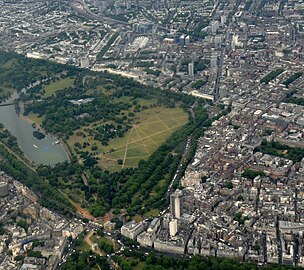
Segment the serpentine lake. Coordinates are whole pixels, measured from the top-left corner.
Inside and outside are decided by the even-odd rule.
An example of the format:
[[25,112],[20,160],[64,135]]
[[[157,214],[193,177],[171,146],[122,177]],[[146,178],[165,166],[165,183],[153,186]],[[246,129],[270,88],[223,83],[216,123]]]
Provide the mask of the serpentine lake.
[[[58,163],[68,160],[68,155],[61,144],[57,140],[55,137],[46,134],[45,139],[39,140],[33,136],[33,131],[35,130],[30,123],[23,119],[16,113],[14,105],[8,105],[6,106],[0,106],[0,121],[10,132],[10,133],[16,137],[18,142],[19,146],[27,157],[33,162],[38,165],[42,164],[45,165],[49,165],[53,166]],[[7,103],[11,102],[15,97],[11,97]]]

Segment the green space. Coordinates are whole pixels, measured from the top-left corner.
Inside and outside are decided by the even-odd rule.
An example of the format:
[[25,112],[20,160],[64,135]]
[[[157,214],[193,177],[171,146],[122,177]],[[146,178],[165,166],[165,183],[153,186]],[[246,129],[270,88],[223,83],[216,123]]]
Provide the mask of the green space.
[[82,252],[88,252],[92,249],[91,248],[88,243],[83,240],[80,244],[76,246],[76,250]]
[[41,126],[44,119],[44,117],[39,117],[39,115],[34,113],[29,113],[27,116],[28,119],[38,125]]
[[[100,217],[112,209],[123,210],[129,216],[148,214],[152,216],[167,205],[166,191],[182,158],[187,139],[193,137],[193,144],[183,164],[183,169],[190,162],[196,147],[196,139],[203,133],[203,127],[208,127],[214,119],[209,119],[203,101],[192,96],[166,91],[143,85],[131,79],[104,72],[94,72],[90,70],[61,65],[46,61],[28,59],[20,55],[1,53],[0,66],[10,66],[14,62],[13,68],[4,78],[17,92],[38,80],[61,78],[47,85],[37,84],[20,97],[24,105],[24,115],[42,127],[45,132],[52,134],[64,141],[71,153],[71,161],[58,164],[54,167],[42,166],[33,169],[22,159],[18,159],[18,148],[13,141],[4,138],[2,142],[10,148],[1,148],[1,169],[31,188],[39,197],[41,203],[56,211],[70,215],[75,209],[68,202],[63,193],[82,208],[87,209],[93,216]],[[8,157],[13,160],[7,164]],[[188,110],[193,107],[193,114]],[[182,177],[182,169],[178,177]],[[17,152],[11,153],[10,149]]]
[[24,156],[23,152],[21,150],[18,145],[17,139],[13,136],[10,133],[0,122],[0,143],[7,147],[10,150],[21,158],[25,157]]
[[10,96],[13,92],[13,88],[7,87],[4,86],[0,84],[0,102],[1,102],[5,100],[10,97]]
[[45,60],[35,60],[27,58],[21,55],[16,54],[11,52],[6,52],[0,51],[0,88],[9,91],[15,90],[19,91],[23,88],[28,87],[31,83],[48,78],[52,75],[60,75],[64,70],[67,76],[71,75],[77,69],[71,66],[67,66],[55,63],[51,63]]
[[283,84],[287,87],[292,83],[303,75],[303,72],[298,72],[292,75],[283,82]]
[[199,89],[207,83],[207,80],[199,80],[191,84],[191,87],[197,89]]
[[[258,266],[252,263],[246,263],[230,259],[225,258],[213,257],[205,257],[197,255],[190,257],[182,257],[161,255],[157,255],[153,253],[153,252],[146,256],[140,251],[130,250],[126,249],[122,256],[114,256],[113,259],[120,266],[121,270],[131,270],[135,269],[144,270],[216,270],[228,269],[241,270],[255,270],[259,269],[270,270],[277,270],[284,269],[288,270],[295,269],[302,269],[297,267],[276,265],[268,265]],[[254,248],[258,248],[255,245]]]
[[[180,108],[166,108],[162,106],[157,106],[137,113],[135,115],[132,127],[125,133],[123,137],[117,137],[109,141],[108,145],[102,145],[102,143],[94,139],[94,135],[89,134],[92,129],[82,128],[75,131],[68,141],[71,148],[77,150],[74,143],[80,143],[82,146],[86,141],[90,144],[84,148],[84,151],[88,151],[90,153],[95,152],[98,159],[98,163],[100,167],[111,171],[119,170],[128,167],[136,167],[139,161],[148,159],[151,154],[177,129],[188,122],[188,115]],[[92,152],[92,145],[96,146]],[[118,160],[121,160],[121,164],[119,164]]]
[[72,78],[65,78],[57,80],[53,82],[52,82],[44,87],[45,95],[44,93],[43,97],[47,97],[51,96],[56,93],[56,92],[64,89],[70,87],[72,87],[74,83],[74,79]]
[[272,71],[265,76],[260,80],[260,83],[264,83],[267,84],[272,80],[274,79],[283,72],[284,72],[284,69],[279,68],[277,69]]
[[39,140],[40,140],[45,138],[45,134],[42,133],[42,132],[35,130],[33,132],[33,136],[37,138]]
[[278,142],[272,141],[273,142],[268,142],[264,139],[261,145],[261,146],[256,148],[255,151],[258,151],[263,153],[280,157],[292,160],[294,162],[300,162],[304,156],[304,149],[302,148],[295,147],[291,147],[287,145],[284,145]]
[[109,270],[111,269],[106,257],[103,257],[93,253],[92,251],[76,251],[71,254],[67,259],[66,263],[63,264],[59,269],[66,270]]
[[159,70],[150,69],[146,69],[147,74],[149,75],[153,75],[157,77],[159,77],[161,73],[161,71]]
[[297,98],[292,96],[287,98],[284,100],[284,102],[289,103],[295,104],[299,105],[304,106],[304,98]]
[[246,215],[245,217],[242,212],[237,212],[236,214],[235,212],[234,219],[234,220],[240,222],[238,223],[242,225],[246,222],[245,221],[249,219]]
[[158,216],[160,211],[157,209],[153,209],[152,207],[152,209],[144,214],[148,217],[157,217]]
[[248,168],[246,168],[242,174],[242,177],[247,178],[251,180],[253,180],[255,177],[260,176],[265,176],[265,173],[262,171],[258,171],[252,170]]
[[69,215],[75,210],[58,191],[57,189],[52,186],[43,178],[37,175],[34,169],[28,163],[18,145],[16,138],[14,137],[1,125],[0,128],[0,170],[5,172],[12,177],[28,187],[37,194],[39,199],[38,201],[41,205],[50,209],[54,210],[63,214]]
[[93,243],[97,243],[99,248],[104,251],[108,254],[115,252],[113,251],[118,251],[120,247],[119,246],[115,241],[111,240],[112,239],[106,236],[102,236],[102,237],[94,235],[90,238]]
[[96,60],[100,61],[104,58],[103,57],[109,49],[111,46],[115,41],[119,35],[119,33],[117,32],[115,33],[114,33],[108,41],[106,45],[101,49],[96,58]]

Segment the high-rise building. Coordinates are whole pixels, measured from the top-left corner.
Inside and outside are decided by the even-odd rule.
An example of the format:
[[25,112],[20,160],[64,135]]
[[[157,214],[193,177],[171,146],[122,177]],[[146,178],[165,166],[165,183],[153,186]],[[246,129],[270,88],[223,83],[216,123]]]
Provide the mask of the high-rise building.
[[182,45],[186,44],[185,43],[185,36],[183,35],[181,35],[179,39],[179,43]]
[[126,9],[130,10],[132,6],[132,2],[131,1],[127,1],[126,4]]
[[171,237],[175,236],[177,232],[178,229],[177,224],[177,219],[172,219],[174,220],[170,221],[169,226],[169,233]]
[[192,62],[191,61],[188,65],[188,75],[190,76],[194,76],[194,63]]
[[5,197],[9,194],[9,190],[8,183],[4,182],[0,182],[0,197]]
[[190,44],[190,36],[189,35],[185,37],[185,44],[186,46]]
[[222,14],[221,17],[221,24],[222,26],[226,24],[227,20],[227,16],[224,14]]
[[210,67],[213,69],[217,67],[217,59],[218,57],[217,52],[213,52],[211,53],[210,62]]
[[216,35],[214,38],[214,43],[216,44],[220,44],[222,40],[222,36],[220,35]]
[[219,22],[217,21],[212,21],[211,24],[211,30],[212,34],[215,34],[217,31],[219,27]]
[[181,199],[183,194],[181,190],[177,189],[172,195],[171,193],[170,200],[170,211],[172,215],[176,218],[180,218],[181,216],[181,212],[182,204]]
[[232,40],[231,45],[233,50],[235,50],[237,46],[241,45],[240,44],[239,40],[238,37],[239,39],[238,35],[233,34],[235,35],[232,36]]

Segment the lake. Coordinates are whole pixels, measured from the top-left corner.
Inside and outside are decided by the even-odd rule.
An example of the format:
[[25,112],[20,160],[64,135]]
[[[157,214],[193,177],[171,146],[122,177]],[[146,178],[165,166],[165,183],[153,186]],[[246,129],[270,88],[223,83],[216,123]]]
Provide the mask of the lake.
[[50,135],[46,135],[45,139],[39,140],[33,136],[33,131],[35,130],[30,123],[23,119],[19,117],[15,110],[14,104],[7,106],[0,106],[0,121],[10,132],[10,133],[16,137],[19,145],[22,150],[27,157],[33,162],[38,165],[40,164],[53,166],[58,163],[68,160],[68,156],[66,152],[61,144],[55,144],[56,138]]

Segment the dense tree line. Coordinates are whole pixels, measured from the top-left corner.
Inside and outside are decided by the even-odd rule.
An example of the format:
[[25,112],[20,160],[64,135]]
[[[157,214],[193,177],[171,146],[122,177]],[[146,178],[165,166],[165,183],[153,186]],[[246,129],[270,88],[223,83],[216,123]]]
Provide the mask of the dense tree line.
[[114,33],[111,38],[110,38],[105,46],[101,49],[96,58],[99,61],[101,61],[103,57],[109,49],[113,43],[117,38],[119,36],[119,32],[115,33]]
[[280,68],[272,71],[261,79],[260,82],[260,83],[264,83],[267,84],[272,80],[282,73],[285,70]]
[[12,150],[21,157],[25,156],[24,155],[22,151],[19,147],[17,140],[15,136],[11,135],[9,131],[3,127],[3,126],[0,122],[0,142],[2,143]]
[[106,257],[102,257],[93,253],[92,251],[87,252],[87,251],[82,252],[76,251],[69,256],[66,263],[64,263],[60,269],[65,270],[82,270],[99,269],[106,270],[111,269]]
[[191,87],[197,89],[199,89],[207,83],[207,80],[199,80],[191,84]]
[[0,51],[0,81],[2,86],[12,88],[18,91],[26,87],[35,82],[46,78],[59,73],[66,72],[71,75],[76,74],[79,69],[75,67],[55,63],[51,63],[45,60],[34,60],[12,52],[6,52]]
[[118,263],[122,270],[131,270],[137,267],[141,262],[143,265],[143,269],[146,270],[214,270],[255,270],[259,269],[270,270],[281,270],[304,269],[302,268],[297,268],[290,266],[274,265],[270,265],[258,266],[255,264],[247,262],[242,262],[230,259],[225,258],[213,257],[204,257],[197,255],[190,258],[186,257],[181,257],[162,255],[156,255],[152,253],[147,256],[145,256],[142,252],[134,250],[134,251],[126,249],[122,257],[116,256],[112,258]]
[[[113,206],[117,208],[121,208],[129,205],[129,212],[134,213],[144,206],[146,208],[155,203],[160,201],[164,196],[169,182],[173,177],[183,153],[186,140],[191,135],[197,130],[201,131],[202,127],[210,125],[210,121],[206,112],[200,105],[195,108],[196,122],[192,121],[187,124],[182,128],[173,133],[169,139],[153,153],[147,161],[141,161],[134,173],[120,189],[115,195],[113,201]],[[157,187],[157,185],[160,180],[164,180],[165,184],[161,187]],[[151,191],[156,190],[153,188],[157,188],[156,196],[151,197]],[[138,196],[133,196],[136,194],[141,194]],[[173,157],[172,153],[176,153]]]
[[272,141],[273,142],[268,142],[265,140],[263,140],[260,147],[257,147],[255,150],[263,153],[280,157],[292,160],[294,162],[299,162],[303,159],[304,155],[304,150],[303,148],[295,147],[291,147],[287,145],[284,145],[278,142]]
[[304,106],[304,98],[289,97],[285,99],[285,102],[299,105]]
[[[73,159],[71,163],[66,162],[55,166],[55,168],[40,166],[37,171],[41,177],[45,177],[51,184],[60,189],[79,189],[83,191],[88,205],[82,205],[88,207],[89,211],[95,216],[101,216],[107,212],[110,208],[123,208],[127,207],[128,213],[133,214],[144,210],[147,211],[151,208],[157,208],[167,201],[163,199],[168,185],[173,177],[181,158],[187,138],[191,135],[194,136],[194,142],[202,134],[203,128],[209,126],[212,121],[208,116],[205,110],[201,105],[194,108],[196,118],[196,122],[192,121],[176,132],[161,146],[153,153],[147,161],[140,161],[137,169],[125,169],[119,172],[111,173],[104,171],[97,166],[88,167],[77,163],[77,159]],[[195,143],[190,149],[188,156],[185,161],[187,165],[191,160],[195,150]],[[84,171],[88,177],[88,182],[89,186],[85,186],[81,177]],[[158,184],[162,181],[162,185]]]
[[[74,78],[74,86],[59,91],[51,97],[42,97],[43,87],[39,85],[30,90],[28,95],[21,95],[21,99],[25,102],[25,114],[35,113],[43,117],[42,125],[46,132],[55,133],[65,140],[78,128],[100,121],[107,122],[96,125],[87,132],[103,144],[107,144],[109,140],[116,136],[122,136],[128,129],[134,116],[130,114],[145,109],[134,103],[139,98],[146,99],[157,99],[157,104],[173,108],[177,104],[187,109],[196,101],[196,97],[158,89],[148,86],[144,86],[132,79],[122,77],[106,72],[95,72],[43,61],[32,60],[13,54],[6,57],[5,63],[10,60],[16,61],[16,70],[23,76],[32,76],[26,70],[32,71],[55,79],[56,74],[63,74]],[[58,209],[63,207],[62,198],[48,201],[56,189],[76,191],[69,195],[72,199],[77,199],[76,194],[83,196],[82,206],[87,207],[94,216],[101,216],[112,207],[119,208],[127,208],[131,214],[144,208],[157,207],[166,202],[163,198],[166,192],[168,184],[173,177],[181,158],[188,135],[199,136],[202,131],[202,127],[210,125],[211,121],[201,104],[194,108],[195,119],[176,132],[145,161],[140,161],[138,168],[134,169],[126,169],[116,173],[110,173],[99,168],[96,157],[88,151],[82,150],[90,145],[75,144],[76,149],[83,162],[79,164],[78,157],[73,156],[71,163],[66,162],[57,165],[53,168],[46,166],[38,166],[36,178],[42,181],[42,190],[52,188],[44,198],[44,202]],[[78,105],[74,104],[70,101],[75,99],[94,98],[91,102]],[[117,102],[117,97],[129,96],[132,102]],[[30,187],[34,187],[35,192],[40,190],[29,180],[24,182]],[[10,165],[4,164],[12,174],[18,174]],[[83,174],[88,178],[88,186],[84,185]],[[26,81],[22,87],[29,86]],[[123,114],[121,113],[129,110],[129,114]],[[99,91],[100,87],[108,92]],[[67,211],[68,205],[61,211]],[[90,150],[95,151],[94,144]],[[34,76],[33,82],[39,78]],[[86,117],[79,117],[85,113]],[[191,160],[191,155],[187,161]],[[57,192],[59,197],[62,195]]]
[[298,72],[292,75],[283,82],[283,84],[287,87],[292,83],[303,75],[303,72]]
[[258,171],[252,170],[248,168],[246,168],[242,174],[242,177],[249,178],[247,179],[253,180],[255,177],[260,176],[265,176],[265,173],[262,171]]
[[45,138],[45,134],[39,131],[35,130],[33,132],[33,136],[39,140],[41,140]]
[[23,163],[20,161],[12,154],[7,151],[4,146],[0,145],[0,154],[1,158],[0,165],[0,170],[5,171],[9,175],[23,184],[28,187],[38,195],[39,199],[39,203],[43,206],[47,207],[60,213],[70,215],[74,210],[74,209],[61,194],[57,189],[50,185],[50,183],[44,179],[38,176],[35,171],[33,171]]
[[[37,113],[40,117],[45,116],[42,124],[46,131],[60,135],[62,137],[68,136],[73,134],[73,131],[94,122],[101,120],[109,121],[107,120],[118,121],[117,116],[124,107],[124,105],[118,104],[114,104],[110,102],[107,96],[101,94],[92,101],[81,105],[76,105],[70,102],[70,97],[66,98],[58,97],[48,101],[33,104],[28,106],[25,112],[25,115],[31,112]],[[83,118],[78,117],[83,114],[87,114],[87,116]]]

